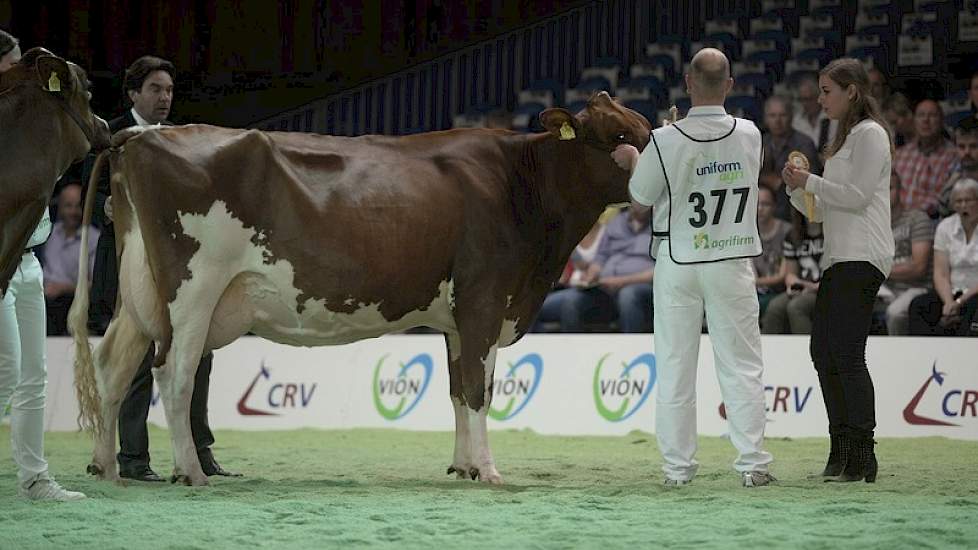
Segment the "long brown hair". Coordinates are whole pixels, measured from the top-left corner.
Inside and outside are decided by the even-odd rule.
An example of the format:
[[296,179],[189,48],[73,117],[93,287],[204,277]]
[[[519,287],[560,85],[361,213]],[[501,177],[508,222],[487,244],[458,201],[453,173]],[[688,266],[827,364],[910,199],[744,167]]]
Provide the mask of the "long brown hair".
[[824,152],[826,158],[833,156],[842,146],[851,129],[860,122],[868,118],[878,123],[886,132],[890,142],[891,155],[893,151],[893,138],[891,130],[881,114],[880,107],[870,91],[868,72],[859,60],[852,58],[840,58],[831,62],[820,71],[820,76],[824,76],[832,80],[845,91],[852,84],[855,89],[855,97],[851,100],[846,114],[839,122],[838,130],[832,142],[826,145]]

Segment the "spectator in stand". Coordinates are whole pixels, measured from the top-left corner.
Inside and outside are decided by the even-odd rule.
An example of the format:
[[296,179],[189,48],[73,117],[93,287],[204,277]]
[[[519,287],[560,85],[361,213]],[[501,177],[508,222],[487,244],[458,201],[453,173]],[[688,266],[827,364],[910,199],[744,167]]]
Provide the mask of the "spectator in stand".
[[951,336],[978,335],[978,258],[978,243],[975,239],[975,229],[978,224],[978,180],[962,179],[954,184],[951,203],[957,213],[942,220],[937,227],[934,244],[934,289],[914,299],[910,307],[910,331],[912,335]]
[[909,308],[912,300],[928,291],[931,279],[931,258],[934,242],[934,225],[925,212],[921,210],[905,210],[899,200],[901,182],[895,170],[891,170],[890,195],[891,225],[895,247],[893,267],[879,294],[881,299],[886,303],[886,319],[887,335],[909,335]]
[[923,209],[932,218],[937,218],[940,191],[952,172],[958,161],[957,149],[943,134],[943,112],[937,101],[926,99],[919,102],[914,112],[915,139],[906,145],[897,149],[893,163],[901,181],[901,201],[905,209]]
[[768,303],[777,295],[785,290],[784,282],[785,276],[781,269],[784,242],[791,229],[791,224],[774,216],[775,204],[775,193],[767,187],[761,185],[759,189],[757,215],[759,233],[762,245],[762,254],[752,259],[756,276],[756,284],[761,317],[765,313]]
[[894,135],[894,140],[896,147],[901,147],[911,142],[915,138],[914,119],[913,111],[909,99],[903,94],[898,91],[889,95],[882,105],[883,114]]
[[774,216],[785,221],[791,221],[791,209],[788,196],[783,190],[783,181],[781,177],[781,169],[787,161],[789,153],[796,150],[804,153],[811,163],[812,173],[821,175],[821,164],[813,141],[807,136],[793,128],[791,124],[793,117],[793,106],[787,98],[775,95],[766,100],[764,106],[764,123],[767,131],[762,135],[763,158],[759,180],[760,187],[770,189],[773,193],[775,200]]
[[[822,151],[827,143],[833,140],[838,127],[838,121],[831,120],[823,110],[818,101],[819,93],[818,82],[814,76],[804,77],[799,83],[797,90],[797,97],[800,107],[792,119],[792,127],[810,138],[816,145],[817,151]],[[810,162],[815,159],[809,157]]]
[[558,320],[562,332],[585,332],[589,324],[610,322],[617,318],[620,331],[625,333],[652,332],[652,285],[654,262],[649,254],[651,237],[650,223],[652,210],[632,204],[608,223],[593,261],[589,264],[578,285],[551,293],[540,310],[534,331],[538,331],[541,323]]
[[875,98],[880,106],[886,100],[889,94],[889,87],[887,83],[887,79],[883,72],[876,68],[868,69],[869,85],[870,95]]
[[958,168],[954,170],[942,189],[938,201],[938,213],[941,218],[945,218],[955,213],[950,203],[950,196],[954,183],[963,178],[969,178],[978,180],[978,118],[968,117],[961,120],[955,130],[955,143],[959,159]]
[[978,117],[978,70],[972,74],[970,80],[968,94],[970,101],[970,109],[977,119]]
[[[47,335],[67,335],[67,314],[73,299],[79,271],[78,264],[81,241],[81,224],[82,218],[81,195],[81,186],[76,183],[70,183],[63,188],[57,199],[57,220],[42,253],[44,281],[44,290],[47,313]],[[95,227],[90,227],[88,244],[89,264],[86,270],[90,284],[99,232]]]
[[808,222],[796,209],[792,211],[793,220],[791,230],[784,242],[781,269],[786,290],[771,299],[766,311],[762,318],[761,327],[763,334],[811,334],[813,313],[821,274],[820,262],[824,245],[821,224]]

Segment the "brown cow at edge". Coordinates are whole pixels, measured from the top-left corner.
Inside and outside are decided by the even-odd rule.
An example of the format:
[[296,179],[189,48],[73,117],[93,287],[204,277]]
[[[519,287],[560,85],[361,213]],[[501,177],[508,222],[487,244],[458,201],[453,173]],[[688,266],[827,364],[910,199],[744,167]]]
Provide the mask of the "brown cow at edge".
[[[532,135],[485,129],[452,130],[405,137],[366,136],[355,138],[228,129],[200,125],[120,132],[113,139],[111,181],[120,271],[120,293],[116,313],[93,359],[86,334],[87,289],[79,285],[71,320],[76,340],[76,375],[83,418],[95,431],[95,452],[89,472],[116,481],[115,430],[120,402],[151,339],[160,343],[154,375],[159,383],[175,454],[174,481],[206,485],[192,442],[188,416],[194,373],[203,352],[225,346],[249,331],[278,343],[307,346],[341,344],[421,325],[444,331],[449,359],[450,392],[455,412],[457,442],[449,471],[494,483],[502,482],[489,448],[486,423],[497,347],[510,345],[525,333],[572,250],[608,204],[628,201],[628,174],[617,167],[609,154],[621,142],[644,149],[651,129],[647,119],[599,93],[576,116],[563,109],[549,109],[540,116],[547,133]],[[85,208],[86,223],[91,213],[92,184]]]

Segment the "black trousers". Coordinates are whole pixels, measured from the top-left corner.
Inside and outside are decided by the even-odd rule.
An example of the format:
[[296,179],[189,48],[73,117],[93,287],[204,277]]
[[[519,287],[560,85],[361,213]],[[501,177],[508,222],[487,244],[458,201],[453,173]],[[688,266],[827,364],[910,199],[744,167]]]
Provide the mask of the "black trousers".
[[909,331],[911,335],[930,336],[974,336],[978,331],[974,326],[978,318],[978,296],[974,296],[963,303],[960,309],[960,320],[947,326],[942,326],[940,322],[943,311],[943,301],[935,290],[930,291],[913,299],[909,307]]
[[844,435],[858,439],[872,438],[876,424],[874,387],[865,360],[866,343],[872,320],[873,308],[877,293],[885,277],[878,269],[868,262],[854,261],[834,264],[822,274],[815,305],[810,351],[818,375],[829,422],[829,433],[835,435]]
[[[155,344],[151,344],[120,407],[119,424],[120,453],[116,456],[121,469],[129,469],[139,466],[148,466],[150,461],[147,421],[152,395],[153,379],[151,370],[155,352]],[[213,353],[209,353],[201,359],[195,378],[190,410],[190,421],[193,440],[198,453],[207,448],[215,442],[208,423],[207,402],[209,391],[209,378],[212,366]],[[171,364],[162,368],[174,368]]]
[[92,332],[99,334],[104,334],[114,313],[116,297],[118,290],[118,272],[115,246],[114,226],[110,224],[104,227],[97,243],[95,254],[89,313],[89,327]]

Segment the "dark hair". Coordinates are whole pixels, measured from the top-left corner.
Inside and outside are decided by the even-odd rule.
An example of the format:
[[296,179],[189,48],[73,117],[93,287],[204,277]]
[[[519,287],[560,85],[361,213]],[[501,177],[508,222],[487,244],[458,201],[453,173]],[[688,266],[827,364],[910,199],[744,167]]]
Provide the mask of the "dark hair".
[[893,139],[888,125],[882,116],[876,100],[869,92],[868,72],[860,61],[853,58],[841,58],[833,61],[820,71],[820,75],[829,78],[844,90],[851,86],[855,87],[855,97],[850,101],[849,108],[843,119],[839,121],[839,128],[833,141],[826,146],[824,153],[826,158],[833,156],[842,146],[851,129],[860,122],[868,118],[878,123],[886,132],[890,142],[891,154],[893,147]]
[[902,116],[913,114],[910,101],[902,92],[894,92],[883,101],[882,108],[884,112],[893,112]]
[[0,58],[6,55],[18,45],[18,40],[13,36],[0,28]]
[[955,127],[955,131],[957,135],[966,135],[970,136],[974,135],[978,135],[978,118],[969,115],[961,119]]
[[175,67],[171,62],[158,57],[148,55],[139,58],[132,63],[126,70],[124,80],[123,91],[127,98],[130,90],[138,92],[141,90],[146,78],[152,73],[158,71],[163,71],[169,74],[171,78],[175,80]]

